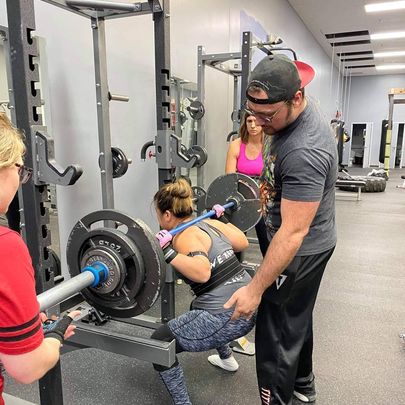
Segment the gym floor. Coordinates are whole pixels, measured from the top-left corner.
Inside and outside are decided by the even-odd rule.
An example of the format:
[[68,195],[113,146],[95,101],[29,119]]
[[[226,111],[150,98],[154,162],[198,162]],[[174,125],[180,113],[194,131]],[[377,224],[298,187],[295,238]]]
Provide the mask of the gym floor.
[[[338,245],[325,273],[314,314],[315,342],[314,358],[318,399],[316,403],[320,405],[360,404],[369,405],[405,404],[405,341],[398,336],[405,331],[405,303],[404,299],[405,283],[405,190],[395,187],[403,182],[399,177],[405,173],[403,169],[392,171],[385,193],[362,194],[361,202],[337,198]],[[86,349],[65,353],[62,358],[64,405],[96,405],[169,404],[170,400],[160,379],[150,364],[133,359],[93,349]],[[259,404],[259,398],[256,382],[254,357],[235,354],[241,368],[234,374],[225,372],[210,365],[207,360],[208,353],[183,353],[179,357],[184,369],[193,405],[233,405]],[[38,384],[23,386],[6,377],[5,391],[9,394],[39,404]],[[187,310],[191,297],[185,284],[176,287],[177,313]],[[260,256],[257,246],[253,245],[247,253],[246,260],[252,262],[259,261]],[[352,169],[351,174],[364,174],[366,170]],[[151,310],[151,314],[158,314],[157,306]],[[6,404],[14,405],[12,400]]]

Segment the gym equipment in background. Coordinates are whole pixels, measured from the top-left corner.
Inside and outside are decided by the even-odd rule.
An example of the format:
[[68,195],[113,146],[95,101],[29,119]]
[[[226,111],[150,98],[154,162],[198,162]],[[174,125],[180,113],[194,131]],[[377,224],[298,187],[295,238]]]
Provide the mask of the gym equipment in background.
[[[132,218],[116,210],[101,210],[89,214],[79,220],[73,228],[69,236],[66,255],[71,278],[44,292],[37,297],[42,312],[80,292],[89,304],[104,314],[120,318],[129,318],[142,314],[152,307],[158,298],[163,287],[166,275],[165,271],[166,267],[161,247],[148,226],[141,220]],[[205,197],[205,205],[208,212],[169,231],[173,236],[203,219],[215,217],[216,211],[210,209],[216,204],[222,204],[225,209],[224,214],[230,222],[246,231],[254,227],[261,217],[259,210],[260,204],[260,191],[256,181],[245,175],[234,173],[218,177],[210,184]],[[115,224],[112,228],[99,224]]]

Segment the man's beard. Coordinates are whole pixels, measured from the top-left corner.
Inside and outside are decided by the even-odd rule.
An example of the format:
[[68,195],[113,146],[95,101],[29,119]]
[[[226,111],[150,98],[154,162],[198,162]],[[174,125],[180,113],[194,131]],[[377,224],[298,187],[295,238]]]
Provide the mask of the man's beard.
[[266,125],[262,126],[263,127],[263,131],[265,135],[270,136],[277,134],[277,133],[292,123],[291,116],[292,118],[293,108],[292,104],[287,104],[288,108],[287,116],[285,120],[285,124],[280,128],[277,131],[270,123],[267,127]]
[[274,135],[277,131],[271,126],[267,127],[265,127],[264,126],[263,131],[266,136],[270,136]]

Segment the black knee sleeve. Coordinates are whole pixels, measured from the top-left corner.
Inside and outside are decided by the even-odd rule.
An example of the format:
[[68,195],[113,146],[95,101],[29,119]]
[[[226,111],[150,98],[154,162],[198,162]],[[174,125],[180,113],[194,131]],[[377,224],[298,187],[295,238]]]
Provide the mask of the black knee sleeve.
[[[167,324],[164,324],[161,326],[152,333],[151,338],[154,339],[163,341],[168,342],[172,342],[170,341],[175,340],[175,337],[171,331]],[[164,366],[157,364],[153,363],[153,365],[154,369],[160,372],[163,371],[167,370],[178,365],[178,361],[176,356],[176,360],[174,364],[170,367]],[[176,341],[176,353],[183,351],[182,349]]]

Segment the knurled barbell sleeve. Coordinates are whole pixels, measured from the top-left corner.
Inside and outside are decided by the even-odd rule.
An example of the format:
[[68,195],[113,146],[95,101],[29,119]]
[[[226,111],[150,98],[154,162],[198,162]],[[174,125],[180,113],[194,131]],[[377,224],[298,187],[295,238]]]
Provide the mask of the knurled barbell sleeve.
[[103,263],[97,262],[92,266],[89,266],[84,269],[82,273],[38,295],[37,299],[40,305],[40,311],[43,311],[71,297],[87,287],[95,287],[106,280],[108,277],[108,268]]

